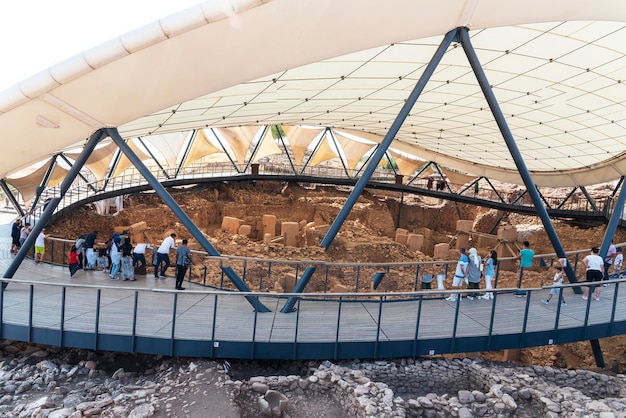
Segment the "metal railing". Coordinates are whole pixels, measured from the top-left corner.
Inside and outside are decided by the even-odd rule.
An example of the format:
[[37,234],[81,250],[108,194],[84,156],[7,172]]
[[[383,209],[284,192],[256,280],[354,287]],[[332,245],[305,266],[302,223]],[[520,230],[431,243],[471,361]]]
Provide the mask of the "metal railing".
[[[358,180],[359,171],[321,165],[310,167],[295,166],[295,168],[288,164],[246,164],[234,165],[230,163],[212,163],[214,164],[192,165],[179,169],[163,169],[153,166],[148,167],[151,173],[157,180],[166,184],[170,182],[191,182],[204,179],[224,179],[249,176],[252,172],[259,176],[273,176],[290,175],[301,178],[306,177],[322,179]],[[118,192],[148,186],[147,182],[134,167],[126,170],[118,176],[88,183],[78,178],[60,201],[56,212],[87,199],[95,201],[99,195],[105,198]],[[533,207],[528,196],[524,195],[520,199],[512,198],[503,189],[497,192],[490,188],[479,188],[475,193],[473,188],[464,190],[464,185],[447,182],[455,190],[464,191],[459,196],[465,196],[469,198],[527,207]],[[606,197],[595,209],[585,198],[571,197],[564,202],[565,197],[545,197],[548,208],[585,213],[606,213],[612,200]],[[45,207],[45,200],[60,197],[59,186],[44,189],[40,197],[39,204],[30,210],[26,218],[31,223],[36,221]],[[403,179],[392,170],[384,169],[376,169],[370,182],[396,184]],[[412,181],[409,187],[429,192],[428,179],[420,178]],[[439,192],[442,196],[451,192],[446,188]]]
[[[487,302],[469,303],[458,298],[453,304],[440,298],[459,291],[378,292],[365,295],[350,292],[327,294],[319,301],[319,294],[273,294],[262,292],[243,293],[205,290],[180,292],[164,290],[81,285],[19,280],[12,280],[6,289],[0,288],[0,332],[4,338],[63,346],[136,352],[214,357],[273,358],[329,358],[409,356],[528,347],[610,336],[624,331],[626,312],[619,308],[625,301],[618,288],[626,279],[611,280],[612,294],[601,303],[588,301],[570,302],[567,314],[558,302],[553,309],[540,303],[536,294],[544,294],[549,288],[530,288],[523,299],[513,297],[514,289],[494,289],[494,298]],[[257,298],[266,305],[279,307],[292,297],[297,298],[293,313],[260,313],[249,309],[244,297]],[[475,294],[484,290],[462,290],[467,294]],[[560,290],[579,285],[561,285]]]

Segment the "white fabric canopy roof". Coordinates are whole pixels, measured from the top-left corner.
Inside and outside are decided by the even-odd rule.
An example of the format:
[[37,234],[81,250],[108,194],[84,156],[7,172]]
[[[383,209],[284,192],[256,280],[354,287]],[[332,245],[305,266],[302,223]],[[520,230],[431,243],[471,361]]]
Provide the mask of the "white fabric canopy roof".
[[[219,0],[206,3],[134,31],[59,64],[0,94],[0,131],[3,135],[3,153],[0,157],[0,177],[4,177],[56,153],[75,146],[100,127],[115,126],[125,138],[186,131],[205,127],[238,128],[275,124],[330,127],[380,142],[446,32],[458,26],[468,26],[473,44],[523,156],[538,186],[586,185],[613,180],[626,173],[626,110],[623,102],[626,95],[626,2],[619,0],[578,0],[528,1],[477,0],[434,2],[423,0],[298,0]],[[393,149],[479,176],[517,183],[521,179],[461,48],[451,45],[393,143]]]

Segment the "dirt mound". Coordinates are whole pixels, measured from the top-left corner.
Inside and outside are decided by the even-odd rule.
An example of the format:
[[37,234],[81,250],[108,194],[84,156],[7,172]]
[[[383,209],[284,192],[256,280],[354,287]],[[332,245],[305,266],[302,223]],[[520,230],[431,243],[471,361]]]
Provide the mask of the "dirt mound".
[[[326,230],[301,236],[294,248],[277,243],[262,244],[262,214],[274,214],[277,218],[277,236],[282,222],[314,222],[316,226],[330,225],[344,204],[349,192],[344,188],[328,186],[303,186],[295,183],[259,182],[260,183],[205,185],[170,190],[171,195],[222,255],[292,260],[323,260],[331,262],[378,262],[431,261],[435,244],[444,242],[454,246],[456,234],[456,221],[460,218],[474,220],[474,230],[487,233],[499,222],[519,226],[518,240],[527,239],[536,254],[555,252],[538,218],[500,212],[421,196],[403,195],[396,192],[369,190],[360,197],[328,251],[318,245]],[[150,235],[160,240],[172,230],[182,239],[191,235],[155,193],[124,196],[124,210],[112,216],[99,216],[90,204],[61,217],[48,227],[48,232],[55,237],[71,239],[96,229],[102,241],[111,236],[115,228],[144,221],[148,224]],[[520,360],[524,364],[538,364],[558,367],[593,368],[593,356],[588,342],[522,350]],[[564,248],[569,251],[600,244],[606,226],[582,227],[555,220],[554,225]],[[617,372],[626,370],[626,338],[621,336],[601,341],[607,365]],[[380,291],[412,291],[414,283],[414,275],[389,274],[381,286]],[[409,250],[407,246],[394,242],[396,227],[404,228],[411,232],[424,235],[423,252]],[[550,282],[552,274],[547,267],[537,266],[524,273],[524,286],[537,287]],[[238,218],[251,227],[249,237],[221,231],[222,219],[226,216]],[[498,287],[517,287],[518,276],[515,271],[501,271]],[[267,276],[266,267],[248,265],[249,274],[265,278],[265,286],[270,289],[275,285]],[[614,242],[626,242],[626,231],[619,229]],[[327,286],[313,282],[306,290],[321,291]],[[194,239],[190,239],[191,249],[201,249]],[[485,352],[484,357],[497,358],[498,354]],[[356,283],[342,282],[347,290]]]

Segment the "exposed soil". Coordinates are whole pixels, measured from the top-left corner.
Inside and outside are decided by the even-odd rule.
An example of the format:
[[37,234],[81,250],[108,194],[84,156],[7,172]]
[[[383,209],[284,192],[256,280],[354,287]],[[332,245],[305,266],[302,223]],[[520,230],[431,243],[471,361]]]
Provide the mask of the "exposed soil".
[[[332,224],[349,193],[349,189],[340,187],[304,186],[294,183],[260,182],[252,184],[223,184],[169,190],[178,204],[208,238],[220,254],[290,260],[323,260],[335,262],[349,262],[432,261],[434,244],[447,243],[455,247],[457,219],[474,220],[474,231],[487,233],[501,216],[501,212],[427,197],[368,189],[360,198],[328,251],[318,245],[325,232],[323,225]],[[144,221],[148,224],[148,234],[153,244],[175,231],[179,239],[189,237],[191,249],[202,250],[186,229],[155,193],[125,196],[123,210],[112,216],[99,216],[90,204],[61,217],[48,226],[48,233],[59,238],[73,239],[92,230],[97,230],[102,241],[111,236],[115,229]],[[562,367],[593,369],[595,365],[589,342],[521,350],[519,362],[525,365],[535,364]],[[554,220],[557,233],[566,251],[587,248],[601,243],[606,226],[580,225]],[[518,241],[528,240],[536,254],[555,252],[538,218],[508,213],[500,225],[515,225],[518,230]],[[295,247],[278,243],[264,244],[262,237],[262,217],[265,213],[277,216],[276,236],[280,236],[280,224],[286,221],[315,226],[299,236]],[[620,336],[600,341],[607,367],[620,374],[626,370],[626,337]],[[414,251],[394,240],[397,226],[425,236],[422,251]],[[414,278],[398,276],[386,277],[379,291],[413,291]],[[537,287],[548,282],[552,274],[546,267],[537,266],[524,274],[524,286]],[[222,232],[222,220],[226,216],[240,219],[252,229],[248,236]],[[510,271],[501,271],[498,287],[516,287],[518,276],[513,265]],[[614,238],[615,243],[626,241],[626,231],[619,228]],[[264,281],[263,290],[276,289],[277,285],[269,277]],[[503,359],[503,353],[480,353],[485,357],[497,360]],[[472,243],[484,257],[490,247],[481,248],[478,241]],[[340,276],[334,284],[354,288],[354,283],[342,282]],[[307,291],[322,290],[313,281]],[[584,277],[579,265],[578,277]],[[451,251],[449,260],[457,256]]]

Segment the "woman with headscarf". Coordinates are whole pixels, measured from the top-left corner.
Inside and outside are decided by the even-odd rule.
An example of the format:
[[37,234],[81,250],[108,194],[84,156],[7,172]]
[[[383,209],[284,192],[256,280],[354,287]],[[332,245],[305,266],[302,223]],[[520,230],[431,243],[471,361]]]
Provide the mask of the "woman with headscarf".
[[[481,258],[482,257],[478,256],[476,248],[470,248],[469,253],[469,258],[467,274],[468,284],[468,289],[480,289],[481,269]],[[471,293],[466,297],[471,300],[480,295],[476,293]]]

